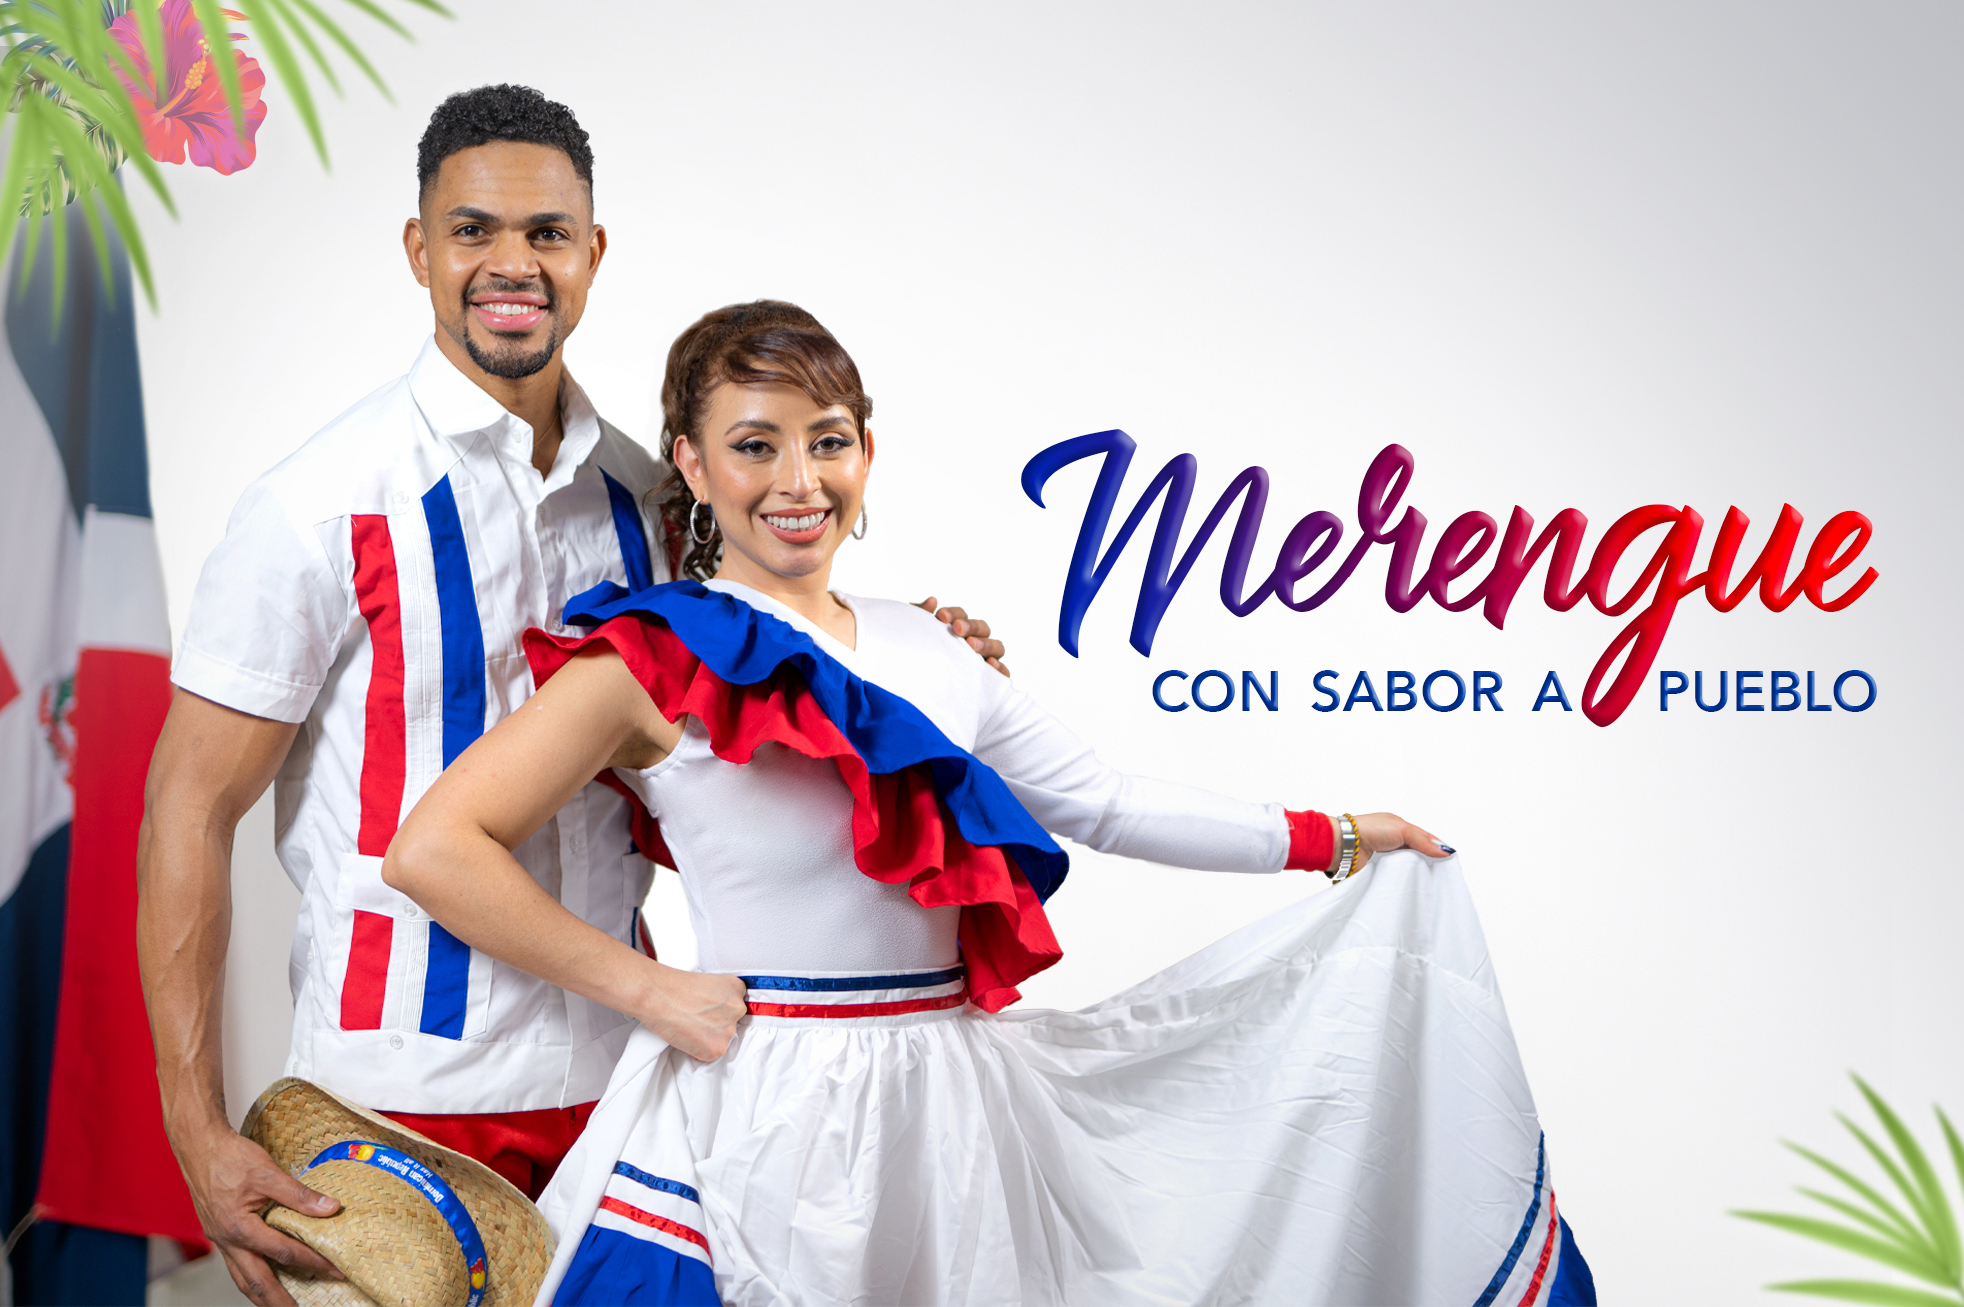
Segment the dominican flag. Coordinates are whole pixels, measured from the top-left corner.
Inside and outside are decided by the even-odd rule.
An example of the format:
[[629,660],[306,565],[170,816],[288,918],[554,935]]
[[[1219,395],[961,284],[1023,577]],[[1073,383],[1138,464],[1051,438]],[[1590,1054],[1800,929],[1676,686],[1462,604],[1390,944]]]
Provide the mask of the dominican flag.
[[136,850],[145,774],[169,701],[169,628],[152,521],[132,290],[126,257],[116,248],[105,283],[79,218],[69,213],[71,257],[62,315],[55,321],[49,261],[41,257],[23,295],[9,274],[0,365],[0,444],[8,470],[0,483],[0,813],[0,1198],[12,1251],[12,1300],[21,1303],[142,1303],[148,1262],[147,1235],[166,1235],[202,1251],[200,1227],[165,1137],[136,959]]

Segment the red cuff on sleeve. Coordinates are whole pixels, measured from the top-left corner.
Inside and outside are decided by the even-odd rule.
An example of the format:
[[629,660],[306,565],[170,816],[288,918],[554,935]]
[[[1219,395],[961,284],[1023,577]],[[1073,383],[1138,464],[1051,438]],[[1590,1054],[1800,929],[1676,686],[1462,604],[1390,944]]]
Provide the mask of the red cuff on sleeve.
[[1285,870],[1327,871],[1332,861],[1336,846],[1335,822],[1323,813],[1311,811],[1285,811],[1290,837]]

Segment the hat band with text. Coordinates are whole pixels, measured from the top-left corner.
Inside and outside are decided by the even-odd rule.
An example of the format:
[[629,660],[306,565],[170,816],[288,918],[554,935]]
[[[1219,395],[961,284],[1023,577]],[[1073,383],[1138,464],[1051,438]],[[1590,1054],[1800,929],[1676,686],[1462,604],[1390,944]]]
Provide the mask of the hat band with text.
[[328,1146],[308,1164],[308,1170],[332,1160],[352,1160],[376,1167],[406,1182],[435,1207],[455,1235],[468,1268],[469,1294],[466,1307],[480,1307],[487,1279],[485,1246],[472,1216],[450,1186],[435,1172],[399,1150],[371,1142],[350,1140]]

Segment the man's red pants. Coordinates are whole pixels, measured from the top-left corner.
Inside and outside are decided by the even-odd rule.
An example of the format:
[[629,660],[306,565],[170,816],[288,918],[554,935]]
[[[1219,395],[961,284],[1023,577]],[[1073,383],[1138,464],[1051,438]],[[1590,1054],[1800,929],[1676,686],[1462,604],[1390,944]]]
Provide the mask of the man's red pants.
[[381,1114],[449,1148],[481,1161],[535,1201],[584,1129],[596,1104],[590,1102],[567,1108],[500,1113],[427,1115],[395,1112]]

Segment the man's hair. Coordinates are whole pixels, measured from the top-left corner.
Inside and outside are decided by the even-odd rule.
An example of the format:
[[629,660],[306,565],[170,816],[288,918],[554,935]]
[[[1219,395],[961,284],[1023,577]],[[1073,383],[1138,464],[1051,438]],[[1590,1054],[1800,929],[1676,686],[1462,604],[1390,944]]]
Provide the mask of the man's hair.
[[443,161],[455,153],[496,141],[545,145],[566,153],[577,176],[592,189],[592,154],[588,137],[569,108],[546,97],[533,88],[510,84],[482,86],[448,96],[434,111],[418,148],[419,197],[426,194]]

